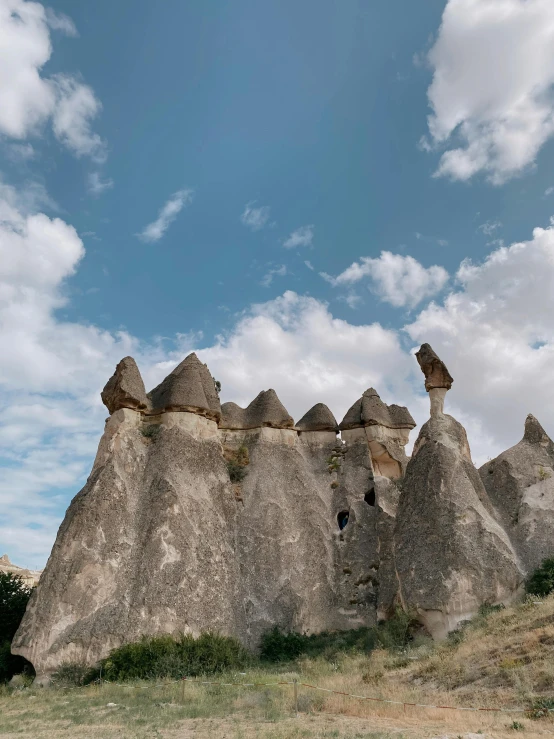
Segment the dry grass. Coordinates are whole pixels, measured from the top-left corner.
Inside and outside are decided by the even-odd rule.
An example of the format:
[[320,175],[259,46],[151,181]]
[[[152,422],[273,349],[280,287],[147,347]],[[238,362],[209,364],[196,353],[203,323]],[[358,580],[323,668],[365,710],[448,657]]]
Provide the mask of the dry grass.
[[[197,739],[310,739],[318,737],[345,739],[373,739],[449,737],[455,739],[472,732],[497,739],[523,736],[531,739],[554,736],[554,717],[534,721],[521,714],[474,713],[363,701],[299,687],[299,717],[295,718],[292,686],[245,688],[181,684],[111,686],[91,687],[76,690],[34,689],[0,693],[0,736],[28,739],[112,739],[162,739],[193,737]],[[343,656],[334,663],[318,659],[301,661],[295,673],[279,673],[261,670],[242,675],[223,676],[222,680],[270,682],[297,678],[301,682],[343,692],[410,703],[431,703],[435,705],[495,707],[527,707],[537,696],[554,697],[554,596],[539,603],[526,603],[477,619],[464,630],[464,640],[437,645],[421,640],[404,652],[392,654],[381,649],[370,656]],[[522,729],[512,728],[514,720],[524,725]]]

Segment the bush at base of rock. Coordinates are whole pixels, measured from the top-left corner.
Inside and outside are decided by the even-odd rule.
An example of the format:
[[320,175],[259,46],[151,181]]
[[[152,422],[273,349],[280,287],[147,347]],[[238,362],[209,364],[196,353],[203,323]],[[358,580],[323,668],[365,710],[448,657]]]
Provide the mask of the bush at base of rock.
[[554,559],[550,558],[543,561],[539,568],[537,568],[529,579],[526,586],[527,591],[529,594],[541,597],[545,597],[554,590]]
[[112,651],[108,657],[101,664],[103,678],[109,681],[116,681],[132,679],[166,678],[178,678],[212,674],[228,670],[241,669],[247,666],[252,660],[251,656],[236,639],[211,633],[203,633],[196,639],[190,635],[182,635],[178,637],[164,636],[150,638],[146,637],[137,642],[128,644]]

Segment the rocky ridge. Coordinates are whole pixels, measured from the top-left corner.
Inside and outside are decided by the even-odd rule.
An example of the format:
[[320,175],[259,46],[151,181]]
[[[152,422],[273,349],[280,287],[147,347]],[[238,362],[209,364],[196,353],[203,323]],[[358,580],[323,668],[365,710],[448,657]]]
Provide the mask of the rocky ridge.
[[95,662],[114,647],[147,634],[187,632],[198,634],[207,628],[234,635],[255,649],[263,632],[276,625],[285,630],[312,632],[372,625],[401,607],[412,609],[431,634],[441,637],[485,603],[508,602],[519,595],[525,576],[541,558],[554,552],[550,543],[554,529],[554,446],[535,418],[528,417],[523,441],[476,471],[464,428],[444,411],[445,397],[454,380],[431,346],[424,344],[416,355],[430,396],[431,416],[421,429],[410,459],[404,451],[415,422],[406,407],[386,404],[372,387],[364,392],[338,424],[329,408],[320,402],[295,423],[273,389],[263,391],[245,408],[220,401],[213,377],[194,353],[188,356],[155,388],[147,394],[136,363],[129,356],[120,362],[101,395],[110,413],[89,480],[70,505],[45,570],[11,648],[28,659],[44,679],[64,660]]

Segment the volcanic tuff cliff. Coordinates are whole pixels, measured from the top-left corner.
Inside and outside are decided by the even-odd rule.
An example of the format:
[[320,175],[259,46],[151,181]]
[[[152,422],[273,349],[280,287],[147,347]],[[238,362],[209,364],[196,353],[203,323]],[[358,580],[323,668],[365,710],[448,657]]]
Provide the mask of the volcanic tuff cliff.
[[478,471],[474,468],[464,428],[444,411],[445,394],[454,382],[445,365],[427,344],[417,354],[431,402],[431,417],[421,430],[410,460],[404,450],[415,423],[407,408],[385,404],[371,387],[354,403],[339,426],[328,407],[319,402],[295,424],[273,389],[261,393],[245,408],[220,401],[208,368],[192,353],[159,386],[147,394],[136,363],[129,357],[122,359],[101,395],[110,413],[90,477],[67,511],[49,560],[11,648],[27,658],[44,678],[65,660],[95,662],[114,647],[148,634],[217,630],[235,635],[253,649],[269,627],[311,632],[369,625],[389,616],[397,605],[414,609],[432,634],[440,637],[484,603],[506,602],[518,595],[527,572],[545,556],[554,554],[554,489],[552,481],[554,446],[534,417],[528,417],[524,440]]

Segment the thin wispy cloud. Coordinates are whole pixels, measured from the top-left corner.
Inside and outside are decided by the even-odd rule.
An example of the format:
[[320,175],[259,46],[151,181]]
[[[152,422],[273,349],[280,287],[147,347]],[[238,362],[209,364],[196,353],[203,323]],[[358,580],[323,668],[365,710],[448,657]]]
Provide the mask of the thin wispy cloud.
[[242,223],[253,231],[257,231],[260,230],[266,226],[270,217],[270,206],[266,206],[254,207],[256,202],[257,201],[252,201],[247,203],[240,219]]
[[106,190],[113,188],[114,183],[111,178],[105,179],[107,180],[102,180],[99,172],[94,172],[88,175],[87,182],[87,188],[89,193],[95,196],[102,194]]
[[288,238],[284,241],[283,246],[286,248],[294,248],[298,247],[311,246],[313,242],[314,232],[314,225],[313,224],[300,227],[291,233]]
[[177,191],[173,194],[160,210],[157,219],[145,227],[137,236],[143,241],[149,243],[153,243],[159,241],[164,235],[171,224],[183,208],[191,203],[194,191],[191,189],[185,189]]
[[496,230],[502,226],[502,223],[499,221],[487,221],[478,227],[481,232],[486,235],[489,236],[493,235]]
[[271,269],[265,274],[260,283],[263,287],[268,287],[272,284],[274,277],[283,276],[287,275],[287,269],[286,265],[281,265],[281,266]]

